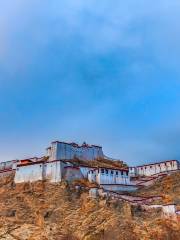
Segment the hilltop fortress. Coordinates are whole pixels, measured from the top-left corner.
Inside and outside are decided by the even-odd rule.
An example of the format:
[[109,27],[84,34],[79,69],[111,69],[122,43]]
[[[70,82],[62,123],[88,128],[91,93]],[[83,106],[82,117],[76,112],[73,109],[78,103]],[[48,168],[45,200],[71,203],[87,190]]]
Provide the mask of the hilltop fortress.
[[139,177],[152,177],[146,180],[145,185],[149,181],[151,181],[162,174],[167,174],[173,171],[177,171],[179,168],[179,162],[176,160],[171,160],[134,167],[129,167],[122,161],[114,160],[105,156],[101,146],[91,145],[84,143],[81,145],[74,143],[69,143],[57,141],[54,141],[46,150],[45,156],[26,159],[9,161],[0,163],[0,177],[15,172],[14,183],[30,182],[46,180],[50,181],[52,183],[57,183],[65,180],[70,182],[81,179],[85,179],[91,183],[94,183],[105,190],[114,191],[134,191],[144,184],[144,182],[135,180]]
[[65,142],[55,141],[53,142],[52,142],[50,147],[47,148],[47,156],[48,156],[50,161],[59,159],[60,160],[71,160],[75,158],[77,158],[81,160],[94,160],[98,158],[103,158],[104,156],[101,146],[91,145],[89,145],[84,142],[81,146],[76,143],[67,143]]

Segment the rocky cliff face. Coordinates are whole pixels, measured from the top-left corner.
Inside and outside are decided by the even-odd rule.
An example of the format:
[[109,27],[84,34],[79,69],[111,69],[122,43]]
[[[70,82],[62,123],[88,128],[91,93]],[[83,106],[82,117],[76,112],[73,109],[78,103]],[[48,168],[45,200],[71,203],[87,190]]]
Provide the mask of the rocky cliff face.
[[157,239],[160,240],[169,239],[176,240],[180,239],[180,224],[177,219],[163,219],[160,210],[156,211],[146,212],[142,211],[140,207],[130,206],[127,202],[103,199],[90,199],[87,190],[77,190],[73,185],[69,185],[65,182],[59,184],[53,185],[46,182],[38,182],[31,184],[22,184],[14,185],[12,176],[0,181],[0,239],[13,240],[122,240],[153,240]]

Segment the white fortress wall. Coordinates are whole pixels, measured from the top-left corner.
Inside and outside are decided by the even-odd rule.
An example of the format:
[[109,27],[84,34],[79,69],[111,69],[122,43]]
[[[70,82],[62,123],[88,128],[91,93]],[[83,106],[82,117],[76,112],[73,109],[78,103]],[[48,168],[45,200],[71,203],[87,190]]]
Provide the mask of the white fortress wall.
[[94,182],[95,184],[96,180],[96,171],[94,170],[90,170],[88,173],[88,181],[92,183]]
[[[104,184],[129,184],[130,182],[130,178],[128,174],[128,171],[124,170],[120,170],[108,169],[101,168],[97,170],[96,171],[96,181],[99,185]],[[93,179],[93,176],[91,177],[92,176],[88,177]],[[93,172],[88,173],[91,175],[92,173]]]
[[21,166],[17,166],[16,172],[15,175],[15,180],[14,178],[15,183],[30,182],[41,180],[43,180],[43,165],[42,163],[38,163],[38,164],[27,165]]
[[103,154],[102,147],[97,146],[93,145],[88,145],[84,143],[83,145],[79,146],[78,144],[74,143],[70,143],[60,142],[56,141],[51,143],[51,147],[47,148],[47,156],[51,157],[50,158],[50,161],[55,160],[68,160],[76,158],[74,157],[84,160],[93,160],[104,156]]
[[88,175],[89,171],[94,170],[94,168],[88,167],[80,166],[80,170],[82,174],[84,177],[84,178],[88,178]]
[[120,185],[116,184],[101,184],[101,186],[104,190],[109,191],[125,191],[132,192],[137,190],[138,188],[137,186],[131,185],[122,185],[118,184]]
[[174,204],[170,204],[164,205],[158,204],[160,205],[142,205],[142,207],[146,210],[156,208],[161,208],[163,213],[168,216],[171,216],[176,214],[176,205]]
[[147,176],[151,176],[157,174],[165,172],[172,171],[179,169],[179,164],[177,160],[168,160],[170,161],[166,161],[157,163],[148,164],[140,166],[135,167],[131,167],[129,168],[130,172],[130,175],[133,176],[138,175],[143,176],[143,175]]
[[64,168],[65,164],[61,161],[54,161],[50,162],[46,162],[44,165],[44,178],[50,181],[51,182],[55,182],[53,183],[60,182],[62,180],[63,176]]

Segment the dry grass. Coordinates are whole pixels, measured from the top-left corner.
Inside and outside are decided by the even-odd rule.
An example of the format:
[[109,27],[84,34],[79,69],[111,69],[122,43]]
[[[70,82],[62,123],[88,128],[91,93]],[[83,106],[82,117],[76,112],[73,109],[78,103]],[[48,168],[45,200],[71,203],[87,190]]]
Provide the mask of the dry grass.
[[138,191],[138,194],[145,196],[154,195],[162,195],[163,197],[163,203],[167,204],[169,203],[173,203],[177,204],[178,207],[180,207],[180,172],[175,172],[177,173],[171,173],[173,174],[164,177],[156,181],[154,185],[148,187],[142,188],[142,189]]
[[[14,186],[9,177],[7,181],[3,180],[3,185],[0,181],[0,234],[4,239],[19,240],[81,240],[157,240],[178,240],[180,235],[180,223],[172,219],[163,219],[160,215],[155,212],[144,213],[140,208],[134,209],[128,204],[120,201],[101,199],[90,199],[88,193],[84,191],[80,193],[73,186],[64,182],[57,184],[52,184],[40,181],[32,184],[27,183]],[[83,179],[79,184],[86,186],[87,182]],[[171,193],[171,187],[166,187]]]
[[85,160],[82,160],[75,158],[72,160],[69,161],[71,162],[78,165],[83,165],[91,167],[94,167],[99,168],[97,167],[106,168],[112,168],[117,169],[122,168],[126,168],[128,167],[127,164],[122,161],[115,161],[103,158],[101,158],[94,160],[89,161]]

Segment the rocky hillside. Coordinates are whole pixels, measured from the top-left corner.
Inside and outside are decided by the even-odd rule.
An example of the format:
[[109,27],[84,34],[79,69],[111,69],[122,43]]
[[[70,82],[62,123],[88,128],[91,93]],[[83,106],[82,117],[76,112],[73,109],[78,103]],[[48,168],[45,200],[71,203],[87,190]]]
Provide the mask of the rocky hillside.
[[175,203],[179,209],[180,211],[180,172],[177,172],[170,175],[165,176],[162,178],[156,181],[154,185],[147,187],[143,188],[137,193],[140,194],[142,196],[157,195],[161,195],[163,198],[163,203]]
[[90,199],[86,189],[82,190],[77,190],[73,185],[69,185],[65,182],[59,184],[53,185],[46,182],[37,182],[33,184],[21,184],[15,185],[12,180],[12,176],[0,181],[0,239],[13,240],[152,240],[162,240],[166,239],[171,240],[176,240],[180,239],[180,223],[175,219],[163,219],[160,211],[143,212],[140,207],[131,206],[127,203],[120,201],[101,199]]

